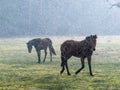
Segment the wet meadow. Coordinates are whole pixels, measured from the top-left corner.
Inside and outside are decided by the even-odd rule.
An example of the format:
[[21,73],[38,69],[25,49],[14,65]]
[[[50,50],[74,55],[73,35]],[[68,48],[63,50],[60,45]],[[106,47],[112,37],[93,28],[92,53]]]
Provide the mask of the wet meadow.
[[[77,75],[75,75],[75,71],[81,67],[81,63],[79,58],[73,57],[69,59],[68,63],[70,71],[72,75],[70,76],[67,75],[66,70],[61,76],[60,73],[61,68],[60,63],[61,63],[60,56],[60,46],[65,40],[70,39],[77,40],[79,41],[84,39],[85,37],[84,36],[78,37],[73,37],[75,36],[69,37],[59,37],[54,36],[56,37],[49,37],[52,39],[53,45],[56,51],[56,56],[53,55],[53,60],[54,61],[50,62],[50,58],[49,51],[45,63],[38,64],[37,61],[37,57],[34,47],[31,54],[28,53],[26,45],[26,42],[31,39],[36,37],[28,38],[1,38],[0,41],[0,90],[119,90],[120,86],[120,36],[98,36],[96,50],[93,54],[92,59],[92,70],[94,75],[93,77],[89,75],[89,72],[87,60],[85,60],[85,67],[83,71],[82,71]],[[43,51],[42,54],[42,60],[44,56],[44,55]]]

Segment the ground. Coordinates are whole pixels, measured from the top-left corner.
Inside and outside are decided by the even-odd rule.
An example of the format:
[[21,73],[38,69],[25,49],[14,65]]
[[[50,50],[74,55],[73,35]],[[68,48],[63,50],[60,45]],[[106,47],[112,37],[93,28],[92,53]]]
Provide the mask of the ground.
[[[36,37],[28,38],[1,38],[0,41],[0,90],[119,90],[120,86],[120,76],[119,78],[120,72],[120,36],[98,36],[96,50],[93,54],[92,59],[92,68],[94,76],[93,77],[89,75],[87,61],[86,59],[85,69],[82,71],[77,75],[74,74],[76,70],[80,68],[81,67],[81,63],[79,59],[79,58],[72,57],[68,62],[70,71],[72,75],[70,76],[67,75],[66,70],[61,76],[59,73],[61,69],[60,62],[60,44],[64,41],[68,39],[72,39],[80,41],[81,40],[85,38],[84,36],[82,37],[49,37],[52,39],[54,48],[55,48],[57,55],[53,57],[53,62],[50,62],[49,57],[49,52],[45,63],[39,64],[37,64],[37,56],[34,47],[31,54],[30,55],[27,51],[26,42],[31,39]],[[42,58],[44,56],[43,52],[42,54]]]

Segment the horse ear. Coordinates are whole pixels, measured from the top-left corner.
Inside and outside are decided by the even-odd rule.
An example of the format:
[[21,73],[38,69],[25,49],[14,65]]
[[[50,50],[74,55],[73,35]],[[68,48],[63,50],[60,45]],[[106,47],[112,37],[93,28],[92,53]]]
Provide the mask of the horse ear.
[[92,35],[93,38],[97,39],[97,35]]
[[97,35],[95,35],[94,36],[97,40]]

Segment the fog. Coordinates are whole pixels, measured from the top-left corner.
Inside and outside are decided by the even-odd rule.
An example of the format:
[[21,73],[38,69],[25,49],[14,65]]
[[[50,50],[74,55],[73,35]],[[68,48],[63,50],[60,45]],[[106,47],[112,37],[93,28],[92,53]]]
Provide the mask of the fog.
[[120,0],[0,0],[0,37],[15,37],[34,36],[42,36],[51,35],[55,36],[60,35],[72,36],[75,35],[77,36],[94,34],[101,35],[120,35],[120,7],[114,6],[110,9],[111,5],[115,4],[120,2]]

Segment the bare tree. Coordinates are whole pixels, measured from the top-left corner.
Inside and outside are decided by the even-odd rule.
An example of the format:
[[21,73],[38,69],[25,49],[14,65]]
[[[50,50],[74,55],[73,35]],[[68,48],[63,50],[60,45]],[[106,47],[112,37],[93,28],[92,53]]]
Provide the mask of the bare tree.
[[110,10],[113,6],[115,6],[119,8],[120,8],[120,2],[114,4],[111,4]]

